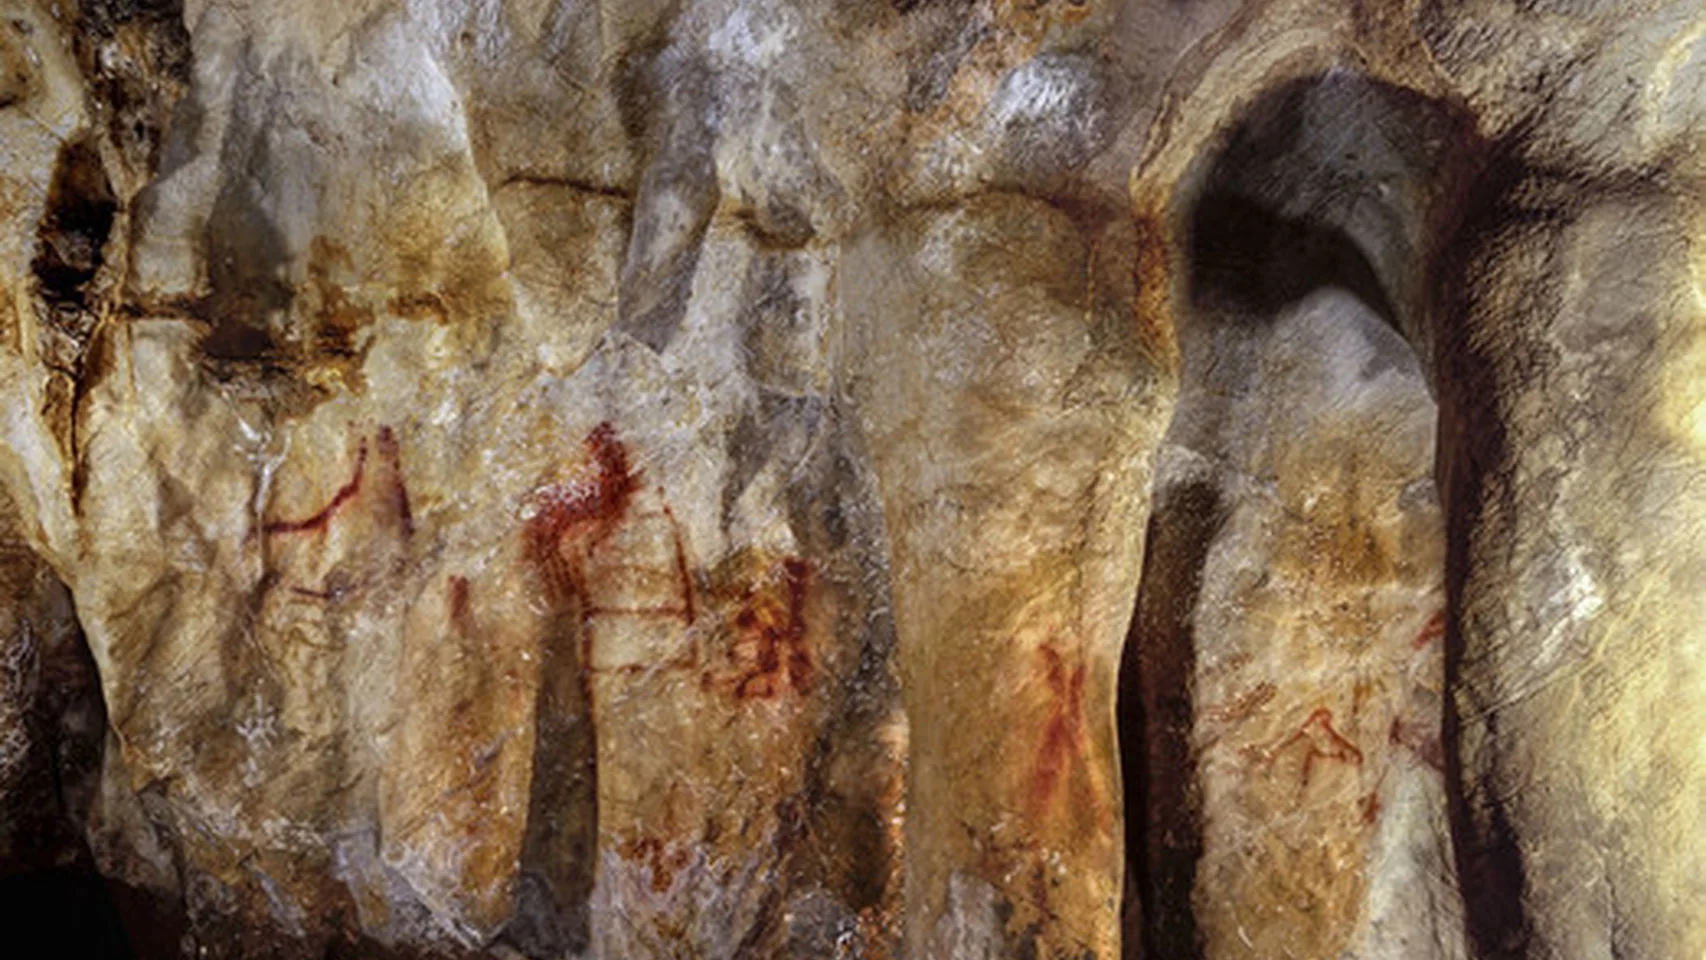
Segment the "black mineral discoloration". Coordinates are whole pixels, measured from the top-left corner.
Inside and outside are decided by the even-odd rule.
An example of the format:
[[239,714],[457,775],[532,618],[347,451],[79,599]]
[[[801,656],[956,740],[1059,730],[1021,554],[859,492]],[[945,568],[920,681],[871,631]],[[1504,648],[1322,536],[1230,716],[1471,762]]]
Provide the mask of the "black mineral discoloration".
[[91,85],[108,141],[131,173],[139,179],[147,177],[158,162],[159,149],[176,103],[188,88],[192,63],[190,38],[183,20],[182,0],[79,0],[80,28],[76,36],[76,49],[81,69]]
[[36,254],[32,261],[38,312],[37,347],[52,375],[47,384],[44,413],[63,452],[75,455],[77,411],[82,396],[102,371],[98,350],[92,349],[103,308],[97,279],[106,260],[118,203],[96,142],[80,138],[61,146],[43,218],[38,225]]
[[[224,177],[208,218],[204,238],[210,292],[195,311],[211,325],[201,349],[210,357],[222,360],[260,361],[274,359],[285,351],[284,337],[296,291],[287,272],[293,258],[288,241],[267,210],[269,183],[236,171],[271,169],[267,114],[241,110],[233,117],[221,149],[223,168],[234,172]],[[261,82],[250,78],[251,87]]]
[[1223,298],[1257,316],[1270,317],[1324,286],[1338,286],[1350,291],[1390,324],[1396,311],[1373,267],[1356,244],[1342,232],[1278,216],[1254,202],[1229,194],[1215,194],[1203,199],[1194,222],[1190,258],[1195,269],[1191,281],[1192,299],[1205,306]]
[[1325,285],[1349,291],[1408,339],[1425,361],[1431,355],[1426,314],[1412,306],[1422,300],[1428,237],[1441,201],[1473,153],[1469,122],[1450,106],[1344,71],[1300,79],[1269,93],[1253,105],[1221,151],[1211,156],[1189,226],[1190,263],[1189,294],[1199,309],[1216,303],[1263,317]]
[[101,267],[118,204],[96,144],[86,140],[74,140],[62,146],[49,193],[46,212],[37,230],[37,253],[32,263],[40,297],[53,307],[85,308],[88,286]]
[[713,153],[720,109],[714,76],[702,59],[673,47],[664,49],[638,71],[623,99],[625,117],[631,120],[630,129],[640,129],[647,159],[636,196],[632,231],[620,278],[617,329],[660,353],[672,341],[684,317],[704,238],[720,195]]
[[531,956],[562,956],[582,953],[591,941],[591,899],[597,861],[598,777],[593,707],[582,633],[587,629],[576,610],[564,610],[552,615],[542,649],[542,682],[537,701],[535,741],[527,823],[520,863],[514,916],[504,936]]

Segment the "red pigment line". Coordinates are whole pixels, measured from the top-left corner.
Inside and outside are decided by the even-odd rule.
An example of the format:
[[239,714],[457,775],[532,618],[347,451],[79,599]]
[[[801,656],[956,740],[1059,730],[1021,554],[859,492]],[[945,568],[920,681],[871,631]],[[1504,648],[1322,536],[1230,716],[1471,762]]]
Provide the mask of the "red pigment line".
[[1081,662],[1069,667],[1052,639],[1038,649],[1045,663],[1045,676],[1053,701],[1035,763],[1030,798],[1034,814],[1039,814],[1047,807],[1058,787],[1060,779],[1067,771],[1073,756],[1085,748],[1081,716],[1087,665]]
[[1033,813],[1039,813],[1045,809],[1056,792],[1058,780],[1065,762],[1065,752],[1067,748],[1066,731],[1057,719],[1050,723],[1040,746],[1032,783],[1030,800]]
[[304,519],[288,521],[272,521],[263,525],[263,534],[289,534],[311,531],[319,532],[324,530],[338,510],[357,495],[361,488],[368,452],[365,439],[360,445],[356,465],[351,479],[339,489],[320,511]]
[[1420,650],[1433,641],[1442,638],[1445,633],[1446,624],[1445,611],[1441,609],[1432,615],[1412,642],[1413,649]]
[[[1315,760],[1333,760],[1361,765],[1364,759],[1360,750],[1333,727],[1331,710],[1325,707],[1318,707],[1298,730],[1281,746],[1282,751],[1300,740],[1306,741],[1309,751],[1305,757],[1302,781],[1305,786],[1310,782]],[[1322,749],[1307,732],[1312,727],[1317,729],[1327,738],[1327,749]]]
[[1367,795],[1362,802],[1362,811],[1361,822],[1365,825],[1372,825],[1377,821],[1382,808],[1377,791]]
[[[527,523],[524,534],[528,556],[543,575],[553,603],[564,604],[572,598],[586,599],[583,565],[626,516],[640,478],[631,468],[627,454],[610,423],[602,423],[582,442],[592,462],[592,477],[577,477],[539,489],[528,498],[537,511]],[[572,556],[563,556],[562,543],[572,534]]]
[[470,609],[469,583],[466,577],[456,575],[449,578],[449,603],[451,623],[455,630],[463,636],[472,636],[474,632]]
[[661,512],[669,519],[672,530],[675,560],[677,571],[682,587],[682,608],[684,619],[687,625],[691,626],[696,620],[693,584],[689,566],[687,562],[681,528],[669,506],[665,504]]
[[290,587],[291,592],[297,595],[308,598],[326,601],[330,601],[336,599],[336,592],[329,590],[317,590],[294,585]]
[[1333,758],[1353,762],[1360,765],[1363,761],[1362,752],[1350,741],[1339,733],[1332,725],[1332,713],[1328,708],[1319,707],[1311,715],[1308,723],[1318,725],[1327,736],[1332,747],[1331,754]]
[[412,536],[415,530],[410,501],[405,482],[400,456],[400,448],[393,429],[387,424],[379,427],[377,442],[381,456],[385,458],[392,470],[392,496],[394,505],[402,524],[405,536]]
[[787,624],[783,635],[789,652],[788,671],[789,678],[796,691],[801,694],[809,693],[814,683],[814,669],[805,643],[807,627],[805,609],[811,570],[804,558],[791,557],[782,562],[789,596],[789,607]]

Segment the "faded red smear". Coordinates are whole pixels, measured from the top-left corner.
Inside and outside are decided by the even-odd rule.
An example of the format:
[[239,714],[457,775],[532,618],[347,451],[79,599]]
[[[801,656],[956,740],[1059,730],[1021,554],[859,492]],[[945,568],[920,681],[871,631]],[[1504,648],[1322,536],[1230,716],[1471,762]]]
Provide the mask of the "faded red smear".
[[1309,784],[1317,761],[1332,761],[1360,766],[1363,762],[1363,754],[1353,743],[1344,737],[1334,728],[1332,711],[1325,707],[1317,707],[1298,730],[1275,748],[1267,752],[1267,762],[1271,763],[1276,756],[1299,744],[1306,746],[1301,783],[1305,787]]
[[1052,638],[1038,649],[1044,664],[1044,674],[1051,697],[1050,711],[1034,765],[1029,798],[1034,813],[1040,814],[1050,805],[1062,779],[1086,749],[1083,715],[1083,696],[1088,666],[1081,660],[1069,666]]
[[1409,749],[1425,763],[1436,770],[1444,772],[1445,759],[1442,741],[1438,733],[1421,727],[1406,724],[1401,717],[1394,717],[1389,732],[1390,743]]
[[456,575],[449,578],[449,610],[452,627],[463,637],[473,637],[475,632],[470,609],[469,583],[466,577]]
[[1361,803],[1362,812],[1361,821],[1366,825],[1372,825],[1377,821],[1382,808],[1377,791],[1368,794]]
[[337,512],[347,503],[358,495],[361,489],[368,453],[367,443],[364,439],[360,445],[352,478],[340,488],[322,508],[309,517],[297,520],[284,520],[267,522],[262,526],[263,533],[269,535],[292,534],[306,532],[323,532]]
[[535,511],[524,527],[527,557],[542,573],[552,603],[563,604],[573,599],[586,600],[583,568],[586,557],[616,529],[631,504],[641,479],[631,468],[627,450],[617,437],[614,427],[607,422],[596,427],[583,443],[591,462],[587,474],[541,488],[533,493],[529,500]]
[[673,884],[676,873],[687,866],[690,859],[687,851],[673,846],[655,837],[647,836],[622,842],[618,847],[620,855],[626,860],[644,863],[650,868],[652,890],[656,893],[665,893]]
[[783,645],[787,653],[788,676],[796,692],[804,694],[811,690],[814,679],[813,665],[806,646],[806,622],[805,609],[811,570],[806,560],[791,556],[783,561],[788,601],[787,628],[783,635]]
[[1420,650],[1431,643],[1444,637],[1446,625],[1446,611],[1442,609],[1435,612],[1424,625],[1412,642],[1413,649]]
[[688,625],[693,624],[696,619],[694,589],[680,526],[667,503],[662,509],[671,524],[675,563],[682,590],[681,614]]
[[747,587],[733,621],[737,634],[729,652],[737,667],[732,689],[737,699],[771,699],[789,688],[802,695],[812,691],[816,672],[807,643],[806,605],[812,572],[808,561],[798,557],[787,557],[776,564],[763,582]]
[[378,431],[377,444],[380,456],[386,461],[391,470],[392,487],[391,492],[393,505],[399,517],[406,536],[414,533],[414,524],[411,506],[406,486],[401,462],[399,445],[394,432],[389,425],[381,425]]
[[1236,723],[1246,719],[1274,698],[1279,689],[1271,682],[1263,682],[1253,689],[1225,704],[1208,707],[1202,711],[1202,716],[1205,721],[1226,724]]

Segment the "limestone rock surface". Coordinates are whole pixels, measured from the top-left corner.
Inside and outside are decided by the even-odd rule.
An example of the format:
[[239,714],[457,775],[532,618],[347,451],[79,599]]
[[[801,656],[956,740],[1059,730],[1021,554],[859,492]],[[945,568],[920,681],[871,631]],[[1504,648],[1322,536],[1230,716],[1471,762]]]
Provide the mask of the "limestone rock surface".
[[0,0],[0,883],[82,878],[93,955],[232,958],[823,958],[877,960],[1676,958],[1706,955],[1706,307],[1706,7],[1697,0],[344,0]]

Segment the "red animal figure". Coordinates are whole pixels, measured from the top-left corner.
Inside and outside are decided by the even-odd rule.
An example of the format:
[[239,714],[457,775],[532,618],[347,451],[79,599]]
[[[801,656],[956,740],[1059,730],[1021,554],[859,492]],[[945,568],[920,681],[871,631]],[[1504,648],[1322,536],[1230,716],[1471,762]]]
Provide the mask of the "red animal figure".
[[1301,786],[1306,788],[1311,780],[1317,761],[1331,761],[1360,766],[1363,762],[1363,754],[1357,747],[1334,728],[1332,710],[1319,706],[1296,731],[1274,748],[1264,751],[1264,762],[1270,766],[1277,756],[1298,745],[1305,747],[1301,780]]

